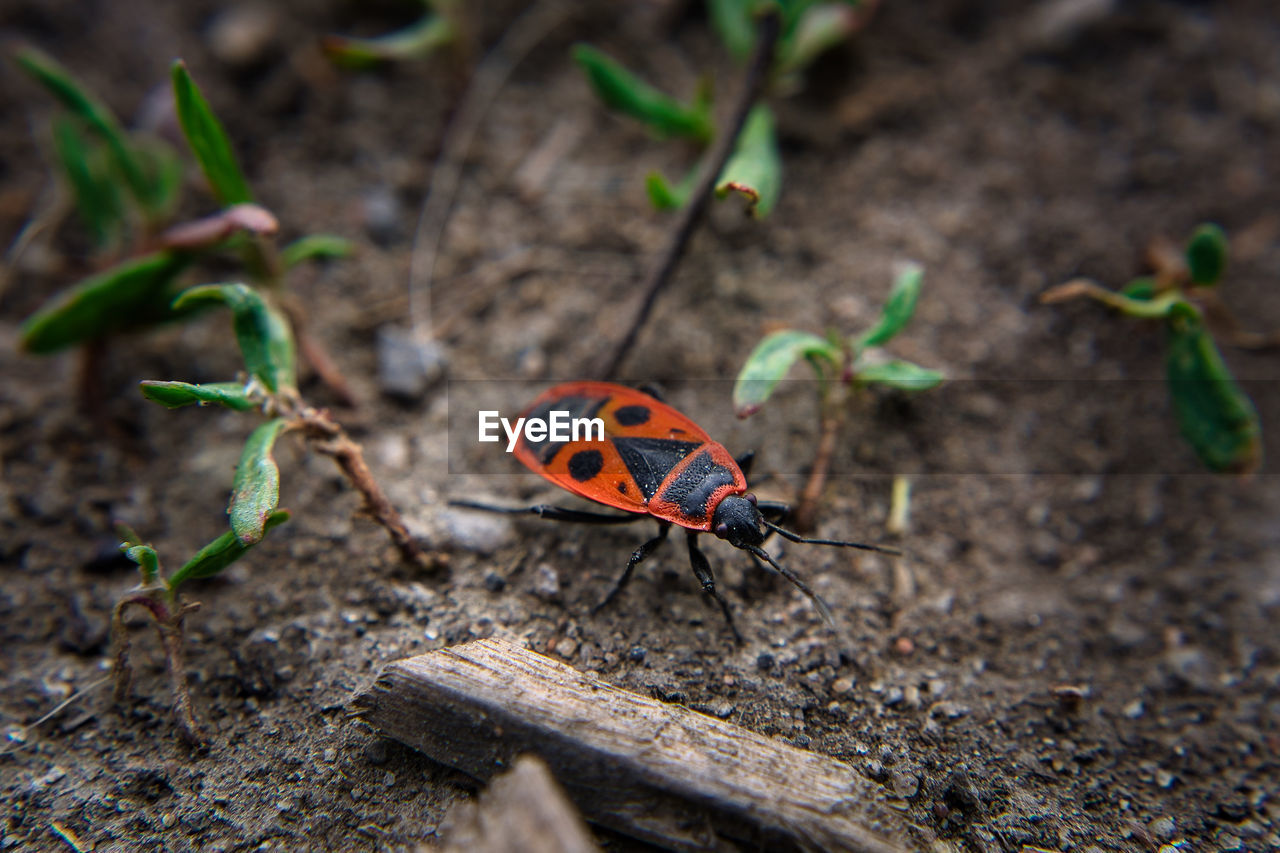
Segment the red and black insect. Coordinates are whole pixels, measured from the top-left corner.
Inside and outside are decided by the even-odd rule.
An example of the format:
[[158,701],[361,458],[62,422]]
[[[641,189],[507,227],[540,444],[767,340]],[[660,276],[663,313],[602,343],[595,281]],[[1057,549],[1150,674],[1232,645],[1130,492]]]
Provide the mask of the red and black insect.
[[672,523],[685,528],[691,566],[704,591],[717,601],[734,635],[741,641],[726,600],[716,588],[710,564],[696,543],[698,534],[710,532],[768,564],[810,598],[828,622],[833,622],[827,605],[797,576],[760,547],[772,532],[793,542],[840,546],[897,554],[897,550],[855,542],[806,538],[778,526],[789,510],[785,504],[761,501],[747,491],[746,471],[750,468],[752,453],[737,459],[686,416],[643,391],[611,383],[584,381],[560,384],[541,394],[522,414],[523,418],[548,420],[551,412],[567,412],[570,418],[600,418],[604,425],[604,440],[531,441],[522,433],[515,447],[515,455],[534,472],[581,497],[625,511],[629,515],[611,515],[544,505],[521,508],[504,508],[466,501],[452,501],[457,506],[515,514],[531,513],[551,520],[603,524],[629,523],[648,516],[658,520],[659,532],[634,552],[617,583],[596,609],[606,606],[628,582],[636,566],[665,541]]

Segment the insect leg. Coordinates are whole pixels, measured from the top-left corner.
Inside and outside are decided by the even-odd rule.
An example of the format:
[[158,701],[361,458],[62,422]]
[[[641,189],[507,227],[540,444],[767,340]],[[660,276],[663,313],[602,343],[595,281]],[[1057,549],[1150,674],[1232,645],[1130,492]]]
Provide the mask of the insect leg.
[[635,566],[647,558],[659,546],[666,540],[670,527],[670,522],[660,521],[658,535],[647,541],[633,552],[623,573],[610,591],[602,601],[592,609],[592,614],[596,613],[610,603],[621,591],[631,578]]
[[621,524],[630,523],[650,517],[642,513],[623,515],[605,514],[546,505],[537,505],[526,507],[504,507],[463,500],[448,501],[450,506],[466,508],[505,514],[532,514],[548,520],[594,524]]
[[697,545],[698,532],[688,529],[687,534],[688,550],[693,571],[700,583],[704,592],[712,596],[720,606],[729,627],[738,643],[742,645],[744,641],[735,624],[728,604],[726,600],[716,587],[713,574],[709,562]]

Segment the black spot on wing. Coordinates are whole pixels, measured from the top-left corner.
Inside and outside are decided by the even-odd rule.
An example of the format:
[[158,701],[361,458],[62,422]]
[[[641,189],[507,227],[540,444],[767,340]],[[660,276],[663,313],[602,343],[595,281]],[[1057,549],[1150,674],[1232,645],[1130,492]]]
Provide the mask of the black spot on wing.
[[629,491],[627,483],[625,481],[621,481],[616,484],[617,491],[623,495],[628,495]]
[[590,449],[577,451],[570,457],[567,468],[570,476],[579,482],[587,482],[596,476],[601,470],[603,466],[603,454],[598,450]]
[[[568,411],[570,418],[593,418],[608,401],[609,397],[595,397],[569,396],[548,401],[531,410],[524,416],[528,419],[538,418],[549,422],[550,411]],[[543,466],[549,465],[563,446],[569,442],[553,442],[549,438],[538,441],[530,441],[526,438],[526,444]]]
[[671,470],[682,460],[700,447],[700,443],[679,441],[667,439],[614,437],[613,442],[621,458],[642,492],[646,500],[652,497]]
[[733,473],[713,460],[709,452],[703,451],[697,455],[672,483],[663,491],[662,499],[677,504],[682,513],[692,518],[705,518],[708,513],[708,503],[714,491],[722,486],[732,485],[735,481]]
[[629,405],[621,407],[614,412],[614,417],[619,425],[627,427],[636,426],[646,423],[650,419],[651,411],[648,406],[640,405]]

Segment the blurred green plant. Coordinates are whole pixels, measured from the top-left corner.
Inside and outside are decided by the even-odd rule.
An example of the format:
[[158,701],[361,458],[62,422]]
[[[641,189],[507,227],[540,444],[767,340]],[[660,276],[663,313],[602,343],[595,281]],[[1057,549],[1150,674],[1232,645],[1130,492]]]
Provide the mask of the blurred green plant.
[[[756,48],[758,16],[770,14],[779,16],[779,28],[765,87],[775,93],[792,91],[801,84],[803,72],[820,54],[844,41],[864,26],[875,0],[845,0],[841,2],[816,2],[812,0],[707,0],[710,23],[725,47],[738,61],[746,60]],[[608,107],[642,122],[659,138],[682,137],[706,147],[715,137],[710,79],[705,75],[689,103],[658,90],[606,54],[587,44],[576,45],[572,54],[598,96]],[[750,215],[763,218],[773,209],[783,182],[774,113],[762,98],[752,106],[715,184],[715,196],[722,199],[735,192],[744,198]],[[696,164],[686,176],[673,184],[657,171],[646,176],[646,189],[652,204],[661,211],[684,207],[695,189],[701,164]]]
[[759,410],[798,361],[809,363],[817,380],[820,413],[819,440],[808,480],[797,503],[792,523],[801,530],[812,530],[818,504],[845,417],[849,395],[876,386],[914,392],[932,389],[944,380],[944,373],[903,360],[887,358],[881,349],[903,330],[914,314],[923,281],[922,267],[907,263],[896,276],[887,299],[875,324],[863,333],[844,336],[833,331],[824,336],[788,328],[768,334],[755,347],[738,373],[733,392],[733,403],[738,416],[745,419]]
[[455,44],[463,30],[460,16],[464,6],[458,0],[415,0],[424,9],[421,17],[413,23],[401,29],[373,38],[359,38],[335,35],[327,36],[322,42],[322,48],[332,61],[341,66],[354,69],[365,69],[388,63],[426,58],[444,47]]
[[309,235],[279,250],[273,241],[279,227],[274,215],[256,203],[222,124],[180,60],[173,64],[171,78],[176,114],[185,139],[222,210],[193,222],[172,224],[182,182],[182,163],[167,144],[142,134],[128,134],[107,107],[55,61],[31,48],[18,51],[17,63],[52,94],[66,111],[54,119],[54,147],[57,163],[82,219],[99,248],[102,269],[53,297],[24,322],[19,343],[28,353],[45,354],[98,342],[124,332],[142,330],[189,315],[196,305],[177,306],[181,275],[198,262],[229,252],[237,256],[251,279],[283,304],[302,342],[309,363],[344,402],[351,402],[351,392],[318,345],[306,334],[302,311],[283,291],[284,273],[307,259],[342,257],[351,251],[346,241],[330,235]]
[[1242,346],[1267,346],[1270,342],[1267,337],[1239,332],[1239,325],[1220,301],[1217,289],[1227,265],[1228,243],[1222,228],[1214,224],[1198,225],[1179,254],[1157,247],[1151,253],[1157,274],[1133,279],[1116,292],[1087,279],[1076,279],[1050,289],[1040,297],[1043,303],[1057,303],[1081,297],[1091,298],[1133,317],[1164,321],[1167,345],[1166,376],[1173,410],[1181,432],[1203,464],[1215,472],[1248,474],[1258,469],[1263,458],[1260,421],[1254,405],[1232,376],[1205,321],[1217,317],[1235,343]]
[[295,344],[289,321],[255,289],[241,283],[205,285],[189,289],[174,300],[177,311],[197,305],[224,305],[231,310],[233,332],[245,365],[245,375],[237,381],[197,384],[175,381],[142,381],[143,396],[168,408],[215,405],[241,412],[256,410],[266,419],[248,435],[235,472],[228,512],[230,529],[211,541],[173,575],[164,578],[155,552],[130,531],[124,531],[122,549],[139,567],[143,583],[123,597],[116,607],[112,621],[116,644],[115,667],[118,697],[124,699],[130,678],[125,612],[139,606],[151,615],[163,642],[182,733],[194,743],[201,740],[186,686],[181,630],[185,616],[196,607],[178,599],[178,588],[187,581],[215,575],[261,541],[271,529],[289,518],[279,507],[280,473],[274,454],[277,439],[287,431],[301,433],[312,450],[333,457],[348,480],[362,494],[368,513],[387,530],[403,559],[424,568],[436,568],[436,559],[423,552],[365,465],[361,449],[326,412],[306,405],[297,389]]

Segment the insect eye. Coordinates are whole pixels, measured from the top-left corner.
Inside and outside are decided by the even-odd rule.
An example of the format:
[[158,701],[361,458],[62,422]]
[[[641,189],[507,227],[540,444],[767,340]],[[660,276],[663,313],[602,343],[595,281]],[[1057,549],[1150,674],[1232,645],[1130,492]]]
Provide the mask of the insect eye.
[[749,502],[754,506],[757,504],[757,500],[756,496],[752,493],[745,494],[745,499]]
[[727,538],[729,531],[728,525],[722,522],[715,527],[715,534],[720,538]]

